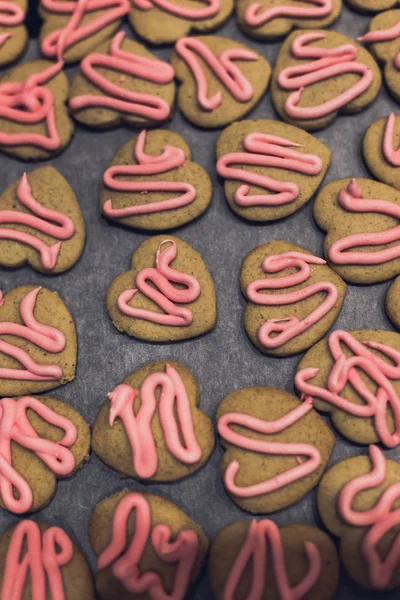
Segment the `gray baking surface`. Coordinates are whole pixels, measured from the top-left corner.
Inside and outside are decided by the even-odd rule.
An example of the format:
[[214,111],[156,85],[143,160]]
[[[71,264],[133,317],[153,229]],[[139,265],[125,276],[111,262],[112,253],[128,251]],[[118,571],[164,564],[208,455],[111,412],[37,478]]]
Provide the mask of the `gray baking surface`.
[[[272,239],[280,239],[301,245],[318,254],[322,254],[323,236],[312,219],[312,201],[289,218],[272,224],[254,225],[241,220],[230,211],[224,197],[223,183],[215,174],[214,145],[221,131],[207,131],[196,128],[186,121],[176,108],[175,118],[166,127],[183,135],[191,147],[194,160],[205,167],[214,181],[214,194],[210,209],[196,221],[173,232],[200,252],[216,283],[219,320],[214,331],[200,338],[181,343],[157,345],[141,342],[119,333],[109,319],[105,305],[106,288],[116,275],[130,267],[133,250],[148,236],[110,223],[102,218],[98,206],[98,194],[102,175],[117,149],[131,137],[133,132],[126,128],[101,133],[77,127],[73,141],[64,153],[50,162],[68,179],[81,204],[87,228],[86,246],[81,260],[68,273],[55,277],[41,275],[28,268],[0,272],[0,288],[5,292],[18,285],[31,284],[42,285],[59,292],[71,311],[78,329],[79,347],[77,376],[75,381],[48,394],[74,405],[93,426],[98,411],[106,396],[123,378],[147,363],[168,359],[181,362],[191,370],[199,382],[201,393],[201,408],[214,418],[218,403],[230,392],[241,387],[269,385],[293,392],[293,374],[300,355],[281,359],[265,357],[247,339],[242,320],[245,303],[239,288],[239,276],[242,260],[251,249]],[[159,493],[175,502],[203,527],[211,541],[220,529],[234,521],[252,518],[233,504],[225,493],[220,479],[219,464],[222,451],[218,444],[212,458],[200,472],[181,482],[164,485],[142,485],[134,480],[122,479],[92,454],[89,463],[75,476],[58,484],[58,491],[48,507],[34,516],[39,519],[61,525],[77,539],[94,569],[95,557],[90,548],[87,532],[91,511],[99,500],[125,487]],[[341,116],[328,128],[315,135],[332,150],[332,161],[324,183],[343,177],[370,177],[361,155],[362,137],[369,123],[399,109],[383,86],[377,99],[367,110],[354,116]],[[389,283],[369,286],[349,286],[344,306],[334,328],[392,328],[384,312],[384,296]],[[315,490],[301,502],[270,517],[278,524],[302,522],[322,526],[316,508]],[[218,34],[238,39],[267,57],[273,67],[280,44],[257,43],[245,37],[237,28],[235,18],[231,18]],[[21,175],[47,163],[26,164],[2,155],[0,159],[1,190]],[[345,8],[334,28],[354,38],[367,30],[369,19]],[[354,585],[342,569],[337,599],[366,599],[380,594],[369,594]],[[337,436],[331,464],[348,456],[367,453],[366,447],[359,447]],[[246,118],[277,118],[268,93]],[[205,569],[201,578],[187,596],[194,600],[212,599]],[[5,511],[0,511],[0,532],[17,520]],[[32,41],[25,60],[39,57],[37,41]],[[172,48],[154,50],[160,57],[168,58]],[[400,448],[384,453],[389,457],[400,457]],[[398,590],[384,595],[386,599],[398,598]],[[68,68],[71,77],[75,68]]]

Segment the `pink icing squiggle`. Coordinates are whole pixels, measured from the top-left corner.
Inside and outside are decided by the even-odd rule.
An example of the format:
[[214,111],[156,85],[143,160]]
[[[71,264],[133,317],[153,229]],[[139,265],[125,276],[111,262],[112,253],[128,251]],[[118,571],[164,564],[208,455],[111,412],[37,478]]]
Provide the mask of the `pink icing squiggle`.
[[[328,255],[329,259],[336,265],[374,265],[384,263],[400,257],[400,244],[381,250],[373,252],[363,251],[357,252],[349,249],[364,246],[374,246],[393,243],[400,240],[400,225],[381,232],[352,234],[336,241],[329,246]],[[338,198],[339,205],[347,211],[359,213],[379,213],[400,219],[400,207],[395,203],[384,200],[370,199],[363,198],[361,186],[353,178],[346,187],[341,189]]]
[[[109,417],[110,421],[110,427],[113,427],[116,417],[120,418],[127,434],[132,450],[134,469],[138,476],[142,478],[150,478],[156,473],[158,466],[158,460],[157,449],[151,427],[152,420],[157,410],[160,416],[161,424],[167,447],[171,454],[181,462],[185,464],[193,464],[200,460],[202,452],[195,436],[190,403],[185,386],[178,372],[168,364],[165,372],[153,373],[146,378],[141,388],[140,397],[140,408],[134,411],[134,404],[138,394],[131,386],[124,384],[118,385],[108,396],[111,402]],[[161,387],[160,398],[158,403],[156,397],[156,389]]]
[[224,155],[218,160],[216,166],[218,174],[227,179],[235,179],[276,192],[272,194],[257,194],[249,195],[249,185],[242,185],[235,191],[235,202],[241,207],[258,206],[280,206],[294,201],[299,195],[299,186],[295,183],[277,180],[273,178],[230,166],[232,164],[247,164],[253,166],[280,168],[315,176],[320,173],[323,167],[321,159],[315,155],[298,152],[287,147],[301,147],[301,145],[286,139],[272,135],[260,133],[251,133],[244,138],[243,145],[245,152],[235,152]]
[[[75,231],[74,223],[70,218],[61,212],[44,207],[33,197],[31,188],[28,181],[26,173],[24,173],[17,188],[17,197],[20,203],[38,216],[34,216],[28,213],[16,210],[0,210],[0,224],[11,224],[24,225],[30,227],[60,240],[65,240],[71,238]],[[38,238],[30,234],[23,232],[5,228],[0,228],[0,239],[7,239],[16,241],[31,246],[39,252],[43,267],[47,269],[52,269],[55,267],[61,246],[61,241],[51,246],[49,246]],[[47,221],[54,221],[57,225],[52,224]]]
[[25,17],[25,13],[22,7],[12,2],[4,0],[0,0],[0,26],[15,26],[19,25],[23,23]]
[[[49,591],[52,600],[65,600],[64,588],[61,569],[71,561],[74,553],[73,545],[67,534],[60,527],[50,527],[42,534],[37,523],[30,520],[24,520],[17,525],[12,535],[7,554],[1,596],[1,600],[22,600],[24,593],[25,585],[28,579],[32,587],[32,600],[45,600]],[[24,554],[21,560],[21,555],[24,549]],[[47,590],[47,581],[49,590]]]
[[246,25],[253,27],[259,27],[274,19],[281,18],[321,19],[331,14],[333,10],[333,5],[332,0],[307,0],[313,4],[312,6],[278,5],[262,11],[262,5],[257,2],[250,4],[245,13],[244,18]]
[[167,200],[117,209],[112,207],[112,200],[106,200],[103,206],[103,211],[108,217],[118,219],[143,214],[147,214],[180,208],[193,202],[197,194],[196,188],[191,184],[183,182],[167,181],[122,181],[115,178],[121,176],[158,175],[178,168],[185,164],[185,156],[182,149],[167,145],[159,156],[154,156],[145,153],[145,147],[146,131],[144,130],[138,136],[134,152],[138,164],[130,165],[117,165],[109,168],[104,172],[103,181],[110,190],[129,192],[146,192],[157,191],[178,193],[182,192],[182,195]]
[[[306,397],[317,398],[351,415],[362,418],[373,418],[375,429],[380,441],[388,447],[396,447],[400,442],[400,399],[394,387],[392,381],[400,380],[400,352],[384,344],[371,341],[358,342],[351,333],[342,330],[338,330],[331,333],[328,339],[329,349],[335,362],[329,374],[326,385],[322,387],[308,383],[318,372],[320,368],[305,368],[297,372],[295,379],[295,384],[298,390]],[[347,400],[340,395],[348,382],[356,392],[364,404],[358,404]],[[390,409],[395,425],[393,434],[389,431],[387,421],[387,413]],[[377,388],[375,392],[371,390],[361,376],[364,372]],[[385,355],[390,362],[384,360],[372,352],[368,348],[374,349]],[[345,345],[353,353],[348,358],[344,353],[341,344]]]
[[400,148],[394,151],[393,142],[394,142],[395,126],[396,117],[394,113],[392,113],[388,116],[384,132],[383,141],[383,153],[387,161],[395,167],[400,166]]
[[143,10],[150,10],[156,7],[164,11],[185,19],[198,20],[202,20],[214,17],[220,10],[220,0],[204,0],[208,6],[201,8],[193,8],[174,4],[166,0],[132,0],[134,6]]
[[[17,400],[10,398],[4,398],[0,400],[0,489],[1,497],[6,508],[15,513],[23,513],[31,509],[33,501],[32,491],[28,483],[15,469],[12,464],[12,454],[11,443],[17,444],[33,452],[56,474],[62,476],[70,474],[75,469],[75,459],[68,447],[73,445],[77,438],[77,429],[70,420],[55,412],[37,399],[30,397],[23,397]],[[27,415],[27,410],[36,412],[43,420],[63,430],[65,434],[61,440],[56,443],[40,437],[32,426]],[[14,487],[18,493],[18,500],[14,495]]]
[[[143,495],[136,493],[131,493],[123,498],[119,503],[114,514],[112,540],[110,544],[98,558],[98,569],[101,570],[111,565],[114,576],[119,579],[125,588],[132,594],[147,594],[155,600],[183,600],[189,586],[191,574],[197,555],[199,544],[198,537],[194,530],[186,529],[181,530],[174,541],[171,541],[171,529],[166,525],[158,524],[151,528],[151,511],[149,503]],[[159,574],[153,571],[148,571],[141,573],[139,566],[144,551],[149,542],[160,559],[167,564],[176,563],[176,572],[170,593],[165,590]],[[127,524],[131,511],[135,510],[135,531],[127,550]]]
[[267,421],[241,413],[225,413],[218,421],[218,430],[221,437],[229,443],[243,449],[258,453],[289,456],[307,456],[308,460],[301,462],[292,468],[263,482],[243,487],[236,485],[235,479],[240,468],[239,461],[234,460],[227,466],[224,476],[224,483],[229,492],[238,497],[247,498],[267,494],[282,488],[299,479],[312,473],[320,466],[321,458],[319,450],[312,445],[301,443],[296,444],[290,443],[269,442],[250,438],[231,429],[232,425],[248,429],[253,432],[267,435],[280,432],[297,422],[313,408],[311,399],[290,411],[282,417],[273,421]]
[[78,110],[88,107],[104,107],[123,112],[137,115],[157,121],[167,119],[170,114],[170,108],[165,100],[154,95],[131,91],[124,88],[112,82],[94,68],[97,67],[106,68],[148,81],[163,84],[173,81],[174,75],[174,70],[168,63],[154,58],[150,59],[124,51],[121,47],[126,33],[121,31],[114,36],[110,46],[110,55],[97,53],[88,54],[82,61],[80,67],[87,80],[108,96],[88,94],[77,96],[70,99],[69,104],[72,110]]
[[[285,111],[290,117],[298,119],[316,119],[327,115],[342,108],[367,90],[373,81],[373,74],[371,69],[364,64],[356,61],[358,51],[357,47],[351,44],[344,44],[335,48],[323,48],[307,45],[312,42],[325,39],[327,34],[316,32],[310,32],[298,35],[293,41],[291,51],[294,57],[301,60],[310,58],[315,59],[298,65],[286,67],[278,76],[278,83],[286,91],[295,90],[287,98],[285,102]],[[361,75],[360,79],[347,90],[337,96],[318,105],[306,107],[299,106],[304,88],[313,84],[333,77],[337,77],[347,73],[352,73]]]
[[240,582],[247,567],[251,562],[251,571],[252,577],[250,591],[244,600],[261,600],[265,592],[267,567],[267,562],[271,561],[271,564],[281,600],[299,600],[305,597],[317,582],[321,571],[321,559],[319,551],[314,543],[306,541],[303,546],[308,562],[308,570],[303,579],[296,586],[291,587],[287,573],[281,536],[278,528],[273,521],[265,519],[259,522],[252,520],[244,543],[229,574],[223,594],[223,600],[235,600]]
[[[193,314],[189,308],[176,306],[181,303],[185,304],[193,302],[198,298],[201,292],[198,280],[193,276],[188,275],[170,267],[170,263],[176,258],[177,252],[176,242],[166,239],[160,245],[156,254],[156,267],[142,269],[136,276],[137,289],[127,290],[121,293],[118,298],[117,304],[120,311],[129,317],[142,319],[162,325],[175,326],[186,326],[192,324]],[[129,306],[129,302],[138,291],[158,305],[166,314],[156,312],[144,309],[140,309]],[[171,282],[183,285],[185,289],[178,289]],[[168,242],[172,244],[162,251],[162,246]],[[149,285],[148,280],[154,285]]]
[[[63,351],[66,345],[66,339],[62,332],[53,327],[39,323],[35,318],[34,313],[37,297],[42,287],[38,287],[29,292],[20,302],[20,314],[24,325],[11,322],[0,322],[0,336],[16,336],[26,340],[51,353],[57,353]],[[62,367],[55,365],[40,365],[31,358],[28,353],[11,343],[0,338],[0,352],[17,360],[26,369],[0,368],[0,379],[8,379],[38,381],[55,381],[63,376]]]
[[371,445],[369,451],[372,469],[369,473],[349,481],[340,492],[339,501],[339,512],[343,519],[350,525],[362,527],[370,526],[361,543],[361,551],[367,565],[370,584],[375,590],[385,590],[389,585],[394,572],[398,567],[400,556],[400,534],[396,535],[395,539],[383,560],[381,557],[381,553],[377,551],[377,547],[384,536],[391,530],[400,524],[400,509],[393,507],[398,503],[400,496],[400,482],[396,482],[386,488],[373,508],[369,510],[360,511],[354,511],[351,507],[355,497],[360,491],[376,488],[385,481],[387,467],[384,454],[377,446]]
[[256,61],[260,58],[257,54],[244,48],[234,48],[225,50],[217,58],[206,44],[199,39],[184,37],[177,42],[175,47],[176,51],[187,64],[191,70],[195,79],[197,86],[197,99],[202,109],[206,111],[211,111],[219,107],[222,102],[222,92],[219,91],[209,98],[208,93],[208,82],[205,74],[196,54],[204,61],[215,75],[234,98],[239,102],[249,102],[253,96],[253,89],[252,85],[243,74],[239,67],[232,62],[235,60],[252,61]]
[[266,257],[261,266],[262,270],[266,273],[276,273],[286,269],[298,269],[294,274],[276,278],[266,278],[253,281],[247,286],[246,294],[250,301],[258,305],[267,306],[285,305],[294,304],[321,292],[327,294],[319,306],[312,311],[306,318],[300,320],[296,317],[290,317],[278,319],[268,319],[260,328],[258,332],[258,339],[265,348],[278,348],[313,325],[325,316],[336,304],[338,297],[338,290],[333,282],[316,282],[300,289],[282,294],[265,294],[262,290],[275,289],[283,289],[302,284],[312,276],[311,264],[321,265],[325,264],[325,260],[315,256],[297,252],[288,252],[280,255],[273,255]]
[[[364,35],[357,38],[360,42],[361,41],[369,43],[382,42],[394,40],[400,38],[400,19],[396,24],[391,27],[386,29],[376,30],[371,31]],[[398,52],[394,60],[394,64],[396,68],[400,70],[400,52]]]

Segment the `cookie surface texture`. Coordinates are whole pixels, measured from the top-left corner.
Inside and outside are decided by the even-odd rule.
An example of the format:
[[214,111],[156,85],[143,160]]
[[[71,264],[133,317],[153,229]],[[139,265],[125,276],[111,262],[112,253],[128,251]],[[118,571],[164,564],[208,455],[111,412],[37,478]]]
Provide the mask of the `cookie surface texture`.
[[0,15],[0,66],[3,67],[13,62],[22,56],[25,50],[28,42],[28,32],[24,22],[25,22],[28,5],[27,0],[5,0],[2,4]]
[[382,118],[373,122],[368,128],[364,134],[362,148],[364,159],[370,171],[378,180],[399,190],[400,190],[400,155],[399,151],[400,143],[400,117],[392,113],[387,117]]

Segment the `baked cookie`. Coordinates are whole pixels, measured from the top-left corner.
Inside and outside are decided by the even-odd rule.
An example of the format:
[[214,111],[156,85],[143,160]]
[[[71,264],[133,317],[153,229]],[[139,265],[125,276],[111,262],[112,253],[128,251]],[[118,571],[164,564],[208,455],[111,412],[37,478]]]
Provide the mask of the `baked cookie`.
[[336,31],[314,31],[300,30],[290,34],[281,47],[276,63],[272,79],[271,92],[274,105],[281,117],[286,121],[308,130],[322,129],[332,123],[340,113],[350,114],[358,112],[370,104],[376,97],[381,86],[381,76],[379,68],[372,56],[350,38]]
[[313,410],[311,401],[301,402],[294,396],[282,390],[269,387],[252,387],[238,390],[227,395],[220,404],[217,411],[217,425],[222,444],[225,450],[221,464],[221,473],[225,489],[234,503],[244,510],[254,513],[270,513],[289,507],[309,493],[317,484],[328,463],[334,444],[334,435],[317,412]]
[[69,84],[65,74],[61,71],[62,63],[53,64],[42,59],[18,65],[6,73],[0,81],[0,149],[5,153],[23,160],[45,160],[62,152],[71,140],[74,130],[73,124],[70,118],[65,104],[68,97]]
[[265,600],[279,600],[285,598],[305,598],[309,600],[330,600],[334,597],[338,582],[339,566],[336,549],[329,536],[316,527],[300,524],[291,524],[278,528],[274,521],[265,520],[241,521],[230,524],[218,533],[212,544],[209,564],[211,585],[216,600]]
[[54,398],[44,396],[38,397],[25,396],[17,399],[5,398],[0,399],[0,443],[1,449],[0,506],[12,512],[19,514],[40,510],[49,503],[56,492],[57,479],[66,477],[80,469],[88,458],[90,445],[90,428],[78,412],[68,404]]
[[138,598],[165,598],[170,597],[176,600],[183,600],[192,584],[200,573],[209,545],[208,540],[202,529],[184,512],[170,501],[160,496],[148,493],[137,493],[125,490],[98,502],[92,514],[89,526],[89,535],[92,548],[98,557],[97,564],[96,588],[102,600],[128,600]]
[[232,12],[234,4],[233,0],[207,0],[203,2],[188,0],[140,0],[132,0],[132,8],[129,14],[129,22],[137,34],[148,42],[156,44],[174,43],[192,31],[206,33],[216,29],[224,23]]
[[39,36],[41,51],[48,58],[62,60],[67,63],[77,62],[90,53],[97,46],[112,36],[122,24],[123,19],[130,10],[130,0],[88,0],[84,2],[77,0],[40,0],[39,7],[39,15],[44,21]]
[[181,226],[192,221],[201,215],[209,206],[212,195],[212,183],[205,169],[192,161],[190,148],[182,137],[177,133],[165,130],[143,131],[127,142],[118,150],[103,177],[103,184],[100,194],[100,207],[104,216],[127,226],[147,231],[166,230]]
[[386,10],[396,8],[399,4],[399,0],[346,0],[348,5],[352,8],[362,13],[377,13]]
[[0,397],[40,393],[64,385],[75,378],[77,351],[77,340],[75,327],[71,314],[58,294],[45,288],[26,285],[12,289],[4,297],[0,291]]
[[369,456],[358,456],[344,459],[333,466],[324,474],[318,489],[318,509],[325,525],[332,534],[340,538],[340,557],[347,572],[356,583],[366,589],[382,592],[400,587],[399,533],[400,517],[400,489],[399,485],[400,475],[400,463],[393,460],[388,460],[377,446],[369,446]]
[[311,398],[314,406],[319,411],[330,414],[334,426],[345,437],[358,444],[367,444],[380,442],[390,448],[395,447],[400,443],[400,335],[391,331],[377,330],[358,330],[350,331],[336,330],[309,350],[299,362],[295,379],[295,385],[303,400]]
[[239,26],[249,35],[259,40],[274,41],[286,35],[294,28],[307,29],[322,29],[332,24],[338,17],[342,8],[342,0],[307,0],[303,2],[298,0],[264,0],[260,2],[255,0],[237,0],[237,16]]
[[140,244],[133,254],[131,270],[121,273],[111,283],[107,292],[107,309],[113,323],[118,330],[136,338],[151,342],[170,342],[193,338],[212,330],[216,322],[216,300],[214,284],[210,274],[200,255],[187,243],[175,237],[158,235],[151,237]]
[[353,179],[347,178],[334,181],[325,186],[318,195],[314,204],[314,218],[321,229],[327,232],[324,243],[324,251],[328,262],[346,281],[359,284],[371,284],[388,280],[400,273],[400,246],[397,242],[400,238],[398,223],[400,216],[400,193],[393,188],[369,179],[361,178]]
[[369,169],[374,176],[384,183],[400,190],[400,117],[392,113],[387,117],[376,120],[369,126],[364,135],[362,148],[364,159]]
[[1,596],[3,600],[33,599],[46,597],[57,598],[68,598],[68,600],[94,600],[94,590],[91,572],[84,556],[79,548],[62,528],[31,520],[22,520],[5,531],[0,538],[0,584]]
[[330,163],[331,153],[327,146],[303,130],[275,120],[261,119],[234,123],[225,129],[220,136],[216,145],[217,163],[216,167],[219,175],[225,179],[224,187],[225,195],[231,209],[243,218],[254,221],[270,221],[286,217],[294,213],[311,198],[322,181]]
[[400,301],[399,303],[400,295],[400,277],[397,277],[390,286],[387,291],[385,304],[386,312],[388,316],[394,325],[398,328],[400,328]]
[[244,315],[244,326],[251,341],[259,350],[268,354],[284,356],[300,352],[312,346],[331,328],[341,309],[346,293],[346,284],[321,258],[314,255],[304,248],[282,241],[271,241],[252,250],[245,258],[242,264],[240,283],[242,292],[248,301]]
[[219,128],[241,118],[255,106],[267,89],[271,71],[269,64],[262,56],[240,43],[228,38],[215,36],[201,36],[181,39],[176,43],[171,59],[171,63],[175,70],[176,77],[181,83],[178,92],[179,107],[186,118],[194,124],[204,128]]
[[49,274],[56,274],[64,272],[73,266],[82,254],[85,238],[85,226],[77,198],[66,180],[54,167],[47,166],[23,175],[21,179],[9,185],[0,197],[0,266],[20,267],[27,263],[36,270]]
[[0,67],[3,67],[17,60],[25,51],[28,41],[28,31],[24,24],[28,5],[27,0],[3,0],[0,9]]
[[80,64],[80,69],[72,81],[69,104],[72,115],[79,122],[87,126],[101,129],[113,127],[124,124],[132,126],[152,126],[171,118],[171,111],[175,95],[174,70],[169,63],[159,60],[142,45],[130,39],[125,39],[125,33],[121,30],[110,40],[106,41],[85,57]]
[[158,482],[175,481],[183,478],[197,471],[206,463],[214,449],[215,442],[214,429],[211,420],[199,407],[200,397],[198,385],[190,371],[180,364],[173,362],[157,362],[148,365],[130,375],[109,394],[98,415],[93,430],[93,450],[107,465],[116,470],[123,476]]

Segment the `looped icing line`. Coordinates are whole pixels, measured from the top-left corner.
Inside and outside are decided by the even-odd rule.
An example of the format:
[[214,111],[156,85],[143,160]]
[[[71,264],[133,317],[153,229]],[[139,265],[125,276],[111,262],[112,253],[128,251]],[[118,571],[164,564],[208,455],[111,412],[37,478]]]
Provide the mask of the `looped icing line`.
[[[375,30],[371,31],[364,35],[357,38],[358,41],[362,41],[368,43],[391,41],[400,38],[400,20],[391,27],[386,29]],[[396,68],[400,71],[400,52],[397,52],[393,62]]]
[[245,12],[244,19],[247,26],[254,27],[259,27],[272,20],[277,18],[321,19],[330,15],[333,10],[333,5],[332,0],[308,0],[311,6],[279,5],[263,10],[262,4],[255,2],[249,5]]
[[388,117],[386,122],[383,139],[383,153],[387,161],[391,164],[396,167],[400,166],[400,146],[396,151],[393,146],[394,142],[395,130],[396,115],[392,112]]
[[[0,26],[5,26],[14,27],[22,24],[25,18],[25,13],[23,9],[18,5],[8,1],[4,0],[0,0]],[[2,47],[7,40],[13,35],[9,33],[0,34],[0,47]]]
[[193,20],[203,20],[211,18],[217,15],[220,10],[220,0],[202,0],[208,5],[203,8],[194,8],[177,5],[167,0],[132,0],[134,6],[145,11],[157,8],[181,18]]

